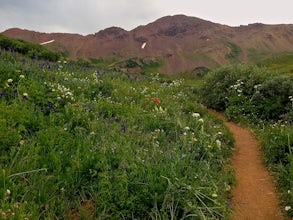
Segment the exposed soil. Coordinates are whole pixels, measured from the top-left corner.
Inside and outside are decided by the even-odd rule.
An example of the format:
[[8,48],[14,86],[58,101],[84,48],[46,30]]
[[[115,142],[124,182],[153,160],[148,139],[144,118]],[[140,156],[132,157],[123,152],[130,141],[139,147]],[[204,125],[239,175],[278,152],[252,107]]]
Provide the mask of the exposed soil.
[[[281,209],[279,205],[279,199],[276,191],[275,184],[272,177],[266,168],[263,162],[263,157],[257,141],[256,139],[250,131],[232,122],[224,122],[234,135],[235,139],[235,151],[232,158],[232,165],[235,171],[236,179],[237,182],[233,191],[232,205],[233,211],[231,215],[231,220],[284,220]],[[216,113],[219,118],[224,119],[223,116]]]
[[234,134],[236,142],[236,151],[232,159],[232,166],[234,167],[237,181],[237,183],[233,192],[232,206],[235,211],[230,218],[235,220],[246,219],[262,219],[269,220],[284,219],[282,215],[277,194],[276,193],[275,185],[273,179],[270,175],[263,162],[263,158],[257,142],[255,138],[251,133],[251,132],[231,122],[225,123]]
[[[93,34],[85,36],[77,34],[55,33],[43,33],[13,28],[1,33],[8,36],[25,40],[37,43],[41,43],[53,40],[55,41],[45,46],[51,49],[68,53],[71,58],[75,59],[82,58],[88,59],[95,58],[100,58],[112,60],[126,60],[130,58],[155,58],[162,62],[162,67],[158,69],[160,73],[171,74],[192,71],[197,67],[215,67],[219,65],[227,64],[236,59],[243,61],[251,61],[252,55],[257,55],[257,52],[271,51],[267,53],[268,57],[275,52],[293,51],[293,25],[286,24],[276,25],[253,24],[236,27],[231,27],[193,17],[181,15],[175,15],[173,16],[166,16],[146,25],[142,25],[132,30],[128,31],[118,27],[110,27]],[[146,43],[145,47],[141,48],[144,43]],[[251,50],[251,54],[246,52]],[[121,63],[117,63],[118,67]]]

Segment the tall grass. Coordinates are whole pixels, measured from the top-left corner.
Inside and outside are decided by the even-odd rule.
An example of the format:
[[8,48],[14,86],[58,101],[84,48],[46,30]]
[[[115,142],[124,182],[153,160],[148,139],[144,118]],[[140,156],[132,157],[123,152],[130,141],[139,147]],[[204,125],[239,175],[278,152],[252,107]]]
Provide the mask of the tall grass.
[[31,59],[15,52],[2,49],[0,59],[1,72],[0,77],[0,165],[0,209],[3,218],[12,219],[142,219],[225,219],[230,209],[227,203],[227,193],[234,178],[228,165],[233,139],[220,121],[213,118],[200,108],[192,89],[184,84],[184,80],[177,79],[165,80],[157,74],[129,74],[120,70],[112,71],[87,65],[79,65],[73,62],[51,62]]

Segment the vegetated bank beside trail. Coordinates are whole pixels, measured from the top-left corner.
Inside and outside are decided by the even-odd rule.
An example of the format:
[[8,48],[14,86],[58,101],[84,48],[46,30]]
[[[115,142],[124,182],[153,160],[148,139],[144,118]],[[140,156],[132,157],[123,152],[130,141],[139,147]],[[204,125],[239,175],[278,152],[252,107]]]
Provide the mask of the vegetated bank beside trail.
[[224,116],[216,112],[210,111],[220,119],[224,120],[226,125],[234,135],[235,139],[235,151],[232,160],[232,166],[235,171],[235,176],[237,182],[233,191],[232,205],[233,211],[230,218],[233,220],[249,219],[254,220],[280,220],[284,219],[279,204],[279,200],[273,179],[263,163],[262,153],[259,147],[257,140],[249,130],[242,127],[237,124],[225,120]]

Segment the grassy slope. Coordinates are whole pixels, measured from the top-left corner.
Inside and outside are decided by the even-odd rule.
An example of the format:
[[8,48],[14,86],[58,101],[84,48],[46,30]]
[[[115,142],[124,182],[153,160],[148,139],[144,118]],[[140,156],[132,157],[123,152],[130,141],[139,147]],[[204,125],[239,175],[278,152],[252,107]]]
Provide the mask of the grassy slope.
[[70,218],[77,216],[88,219],[96,217],[118,219],[124,218],[153,219],[160,218],[164,219],[190,217],[219,219],[227,216],[230,209],[227,204],[227,193],[233,180],[231,172],[223,169],[229,160],[232,138],[221,122],[209,116],[196,102],[196,94],[188,85],[192,85],[192,78],[182,79],[165,79],[157,75],[147,73],[143,75],[97,68],[88,63],[58,62],[30,59],[28,56],[2,49],[0,59],[0,153],[0,195],[2,215],[11,216],[13,212],[17,218],[41,219]]

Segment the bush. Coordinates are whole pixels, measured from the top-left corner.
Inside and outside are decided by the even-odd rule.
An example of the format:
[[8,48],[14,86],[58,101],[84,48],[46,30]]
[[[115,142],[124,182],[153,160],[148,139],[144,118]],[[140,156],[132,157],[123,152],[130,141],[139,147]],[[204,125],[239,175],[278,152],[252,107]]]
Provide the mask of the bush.
[[[293,92],[293,75],[277,75],[264,68],[254,66],[242,65],[238,65],[234,66],[230,66],[217,69],[211,72],[206,76],[204,85],[201,90],[202,101],[207,107],[226,112],[227,116],[232,119],[238,119],[242,116],[247,116],[254,119],[271,120],[279,120],[283,118],[287,115],[287,119],[290,120],[290,113],[292,110],[292,103],[289,98]],[[292,120],[287,122],[292,123]]]

